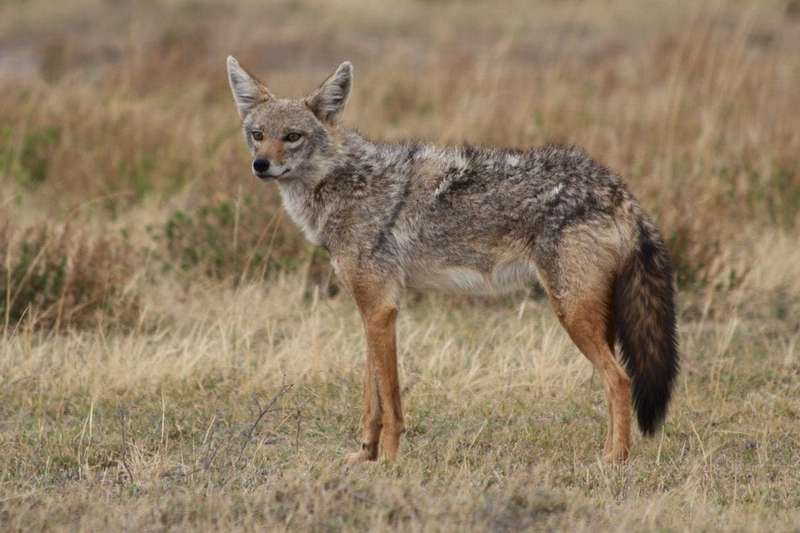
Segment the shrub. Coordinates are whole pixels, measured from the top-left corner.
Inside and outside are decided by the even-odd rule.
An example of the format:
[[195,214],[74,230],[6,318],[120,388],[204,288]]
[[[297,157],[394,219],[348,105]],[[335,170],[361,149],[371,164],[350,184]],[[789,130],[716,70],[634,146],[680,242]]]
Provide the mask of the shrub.
[[126,324],[137,317],[138,298],[127,290],[135,274],[132,258],[127,248],[119,241],[107,237],[92,239],[72,231],[69,227],[59,230],[46,226],[16,229],[6,222],[0,228],[0,319],[6,327],[16,327],[21,321],[29,320],[38,328],[86,327],[103,323]]
[[20,138],[18,143],[14,143],[14,128],[10,125],[0,124],[0,172],[7,173],[15,176],[18,183],[28,188],[32,188],[45,181],[48,175],[50,162],[48,156],[49,146],[58,141],[61,130],[57,127],[50,127],[29,132]]
[[208,202],[186,210],[176,209],[163,224],[149,227],[149,232],[159,245],[165,269],[189,272],[199,272],[216,279],[229,279],[236,283],[246,279],[251,280],[265,279],[272,272],[297,269],[308,260],[308,248],[297,231],[289,228],[277,203],[258,204],[252,196],[237,202],[226,198]]

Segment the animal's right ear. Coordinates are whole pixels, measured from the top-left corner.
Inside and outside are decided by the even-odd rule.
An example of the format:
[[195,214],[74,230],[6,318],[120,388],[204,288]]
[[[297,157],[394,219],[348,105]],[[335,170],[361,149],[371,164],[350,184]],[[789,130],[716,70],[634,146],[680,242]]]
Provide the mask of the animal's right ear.
[[274,98],[264,85],[258,80],[244,69],[233,56],[228,56],[227,61],[227,65],[228,79],[239,114],[242,119],[258,104]]

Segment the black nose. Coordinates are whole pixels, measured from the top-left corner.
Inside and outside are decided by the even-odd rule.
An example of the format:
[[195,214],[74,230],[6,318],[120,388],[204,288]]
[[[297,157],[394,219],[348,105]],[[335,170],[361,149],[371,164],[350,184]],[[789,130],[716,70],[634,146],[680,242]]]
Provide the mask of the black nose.
[[253,161],[253,170],[257,173],[262,173],[266,172],[269,168],[270,164],[269,160],[265,159],[257,159]]

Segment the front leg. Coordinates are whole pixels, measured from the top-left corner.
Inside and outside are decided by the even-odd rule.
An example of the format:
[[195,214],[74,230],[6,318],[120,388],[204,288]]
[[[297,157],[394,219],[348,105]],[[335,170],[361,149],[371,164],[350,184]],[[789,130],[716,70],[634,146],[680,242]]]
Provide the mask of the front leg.
[[349,456],[347,461],[351,464],[377,459],[380,442],[385,457],[390,460],[395,460],[398,452],[400,435],[404,432],[404,425],[397,368],[395,327],[397,312],[397,292],[395,284],[373,279],[358,279],[351,283],[353,295],[363,320],[367,343],[367,360],[364,384],[364,411],[362,419],[362,441],[361,450]]
[[380,435],[382,427],[382,413],[374,364],[374,360],[368,349],[364,375],[363,392],[363,409],[361,422],[362,428],[361,447],[359,451],[348,455],[347,463],[351,465],[367,461],[376,461],[378,456]]

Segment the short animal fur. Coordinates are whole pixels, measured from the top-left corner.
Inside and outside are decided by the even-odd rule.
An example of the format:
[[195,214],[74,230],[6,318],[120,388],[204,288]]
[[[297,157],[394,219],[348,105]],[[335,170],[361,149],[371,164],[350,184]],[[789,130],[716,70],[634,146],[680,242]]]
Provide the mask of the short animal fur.
[[[531,284],[538,276],[560,321],[575,344],[602,376],[608,401],[608,427],[603,459],[613,463],[627,459],[631,445],[631,403],[643,434],[652,435],[664,420],[679,366],[671,264],[663,240],[619,177],[575,147],[547,146],[524,151],[467,146],[439,147],[424,143],[391,144],[372,141],[339,123],[352,85],[352,65],[346,61],[316,91],[303,99],[280,99],[272,95],[265,85],[228,57],[228,75],[257,178],[276,180],[286,209],[311,242],[328,249],[339,279],[352,295],[363,318],[367,341],[367,357],[364,381],[361,449],[348,457],[349,464],[378,459],[379,445],[387,459],[395,459],[404,425],[397,371],[395,328],[399,294],[404,287],[483,293],[509,291]],[[620,363],[615,356],[615,340],[621,348]]]

